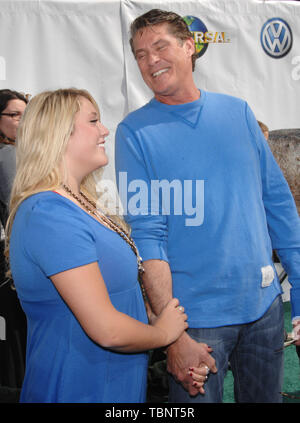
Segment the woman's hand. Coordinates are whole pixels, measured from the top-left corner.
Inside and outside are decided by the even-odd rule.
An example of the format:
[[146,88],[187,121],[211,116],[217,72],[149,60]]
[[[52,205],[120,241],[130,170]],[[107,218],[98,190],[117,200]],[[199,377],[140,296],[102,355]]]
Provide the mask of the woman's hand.
[[198,389],[201,394],[205,394],[204,387],[205,382],[207,381],[210,370],[207,365],[203,365],[203,366],[193,368],[189,368],[189,373],[188,371],[189,376],[193,379],[193,383],[192,384],[194,388]]
[[174,298],[169,301],[155,321],[153,325],[154,327],[159,328],[165,332],[166,340],[165,345],[168,345],[177,340],[188,327],[187,321],[187,316],[184,312],[184,308],[181,306],[179,306],[179,300]]

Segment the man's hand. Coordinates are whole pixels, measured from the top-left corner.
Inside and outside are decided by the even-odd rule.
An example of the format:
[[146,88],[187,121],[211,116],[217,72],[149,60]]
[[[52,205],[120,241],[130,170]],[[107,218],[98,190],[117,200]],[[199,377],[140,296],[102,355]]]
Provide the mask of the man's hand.
[[168,347],[167,352],[167,371],[172,374],[175,379],[180,382],[190,395],[194,396],[200,393],[205,394],[203,387],[199,388],[193,386],[193,380],[189,373],[189,368],[200,367],[205,365],[208,366],[211,372],[216,373],[217,371],[214,358],[211,355],[212,349],[203,343],[199,343],[194,340],[185,332],[178,340]]
[[294,345],[299,346],[300,346],[300,319],[296,319],[292,321],[293,325],[293,336],[295,340]]

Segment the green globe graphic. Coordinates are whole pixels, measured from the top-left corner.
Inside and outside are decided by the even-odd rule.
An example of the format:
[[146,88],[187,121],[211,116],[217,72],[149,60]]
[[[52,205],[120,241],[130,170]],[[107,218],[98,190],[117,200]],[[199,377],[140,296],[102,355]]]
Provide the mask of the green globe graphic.
[[206,51],[208,47],[208,43],[203,43],[198,41],[198,37],[195,37],[195,33],[198,32],[204,33],[208,31],[205,25],[199,18],[192,16],[186,16],[182,19],[185,21],[194,37],[197,56],[197,57],[201,57]]

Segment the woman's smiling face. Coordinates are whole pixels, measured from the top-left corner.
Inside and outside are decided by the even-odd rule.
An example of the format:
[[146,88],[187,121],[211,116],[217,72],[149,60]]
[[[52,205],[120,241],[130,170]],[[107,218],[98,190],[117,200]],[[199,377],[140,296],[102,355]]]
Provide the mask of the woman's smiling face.
[[100,122],[99,114],[94,105],[87,99],[83,97],[80,97],[80,109],[76,114],[74,128],[68,143],[65,156],[66,156],[68,165],[81,173],[86,175],[100,167],[105,166],[108,162],[108,158],[105,151],[104,145],[106,137],[109,133],[108,129]]

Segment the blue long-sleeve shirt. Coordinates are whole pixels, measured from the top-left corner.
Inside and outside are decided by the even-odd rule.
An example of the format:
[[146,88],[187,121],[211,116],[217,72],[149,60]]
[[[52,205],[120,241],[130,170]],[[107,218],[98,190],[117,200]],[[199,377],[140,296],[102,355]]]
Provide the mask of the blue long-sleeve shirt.
[[117,181],[126,219],[132,228],[132,233],[143,260],[158,259],[167,261],[172,269],[173,295],[178,298],[188,314],[190,327],[216,327],[226,325],[248,323],[261,317],[282,290],[272,261],[272,249],[276,249],[287,272],[291,285],[292,316],[300,316],[300,223],[295,203],[289,188],[247,103],[240,99],[201,90],[201,97],[194,102],[180,105],[165,105],[153,99],[143,107],[130,114],[119,124],[116,135],[116,165]]

